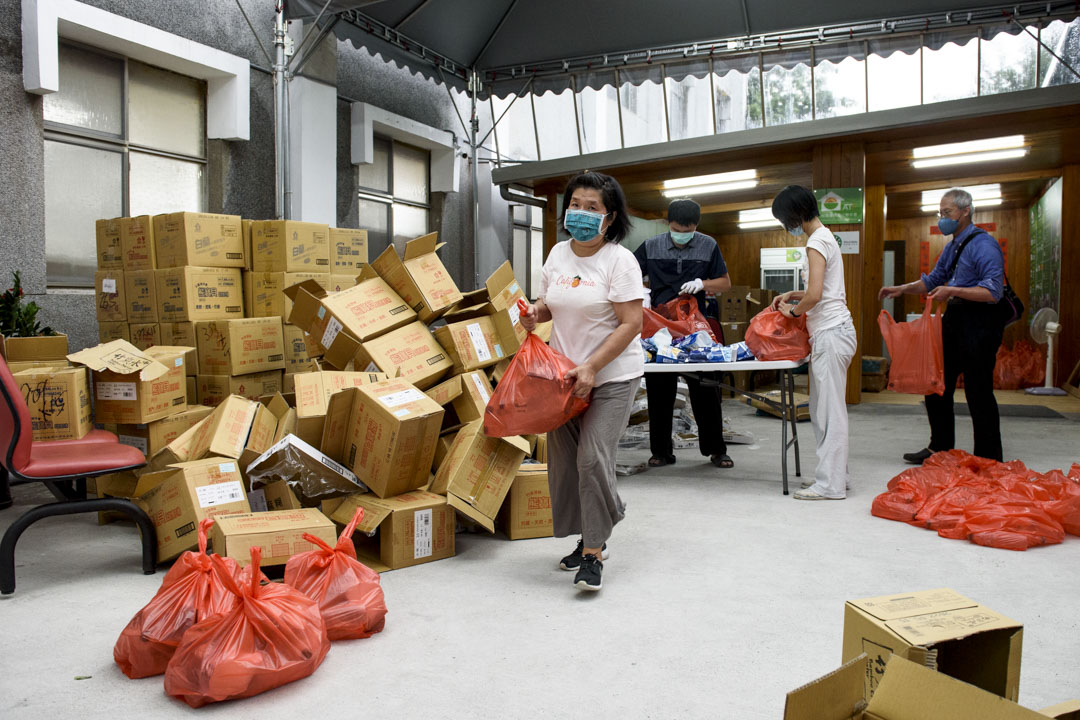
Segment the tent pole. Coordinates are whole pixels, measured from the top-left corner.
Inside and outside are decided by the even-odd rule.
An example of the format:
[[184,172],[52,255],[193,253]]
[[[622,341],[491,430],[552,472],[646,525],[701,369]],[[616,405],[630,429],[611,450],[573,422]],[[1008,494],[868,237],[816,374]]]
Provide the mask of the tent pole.
[[283,12],[283,2],[279,0],[276,6],[274,33],[274,58],[273,69],[275,116],[275,215],[277,219],[287,219],[289,214],[286,205],[287,165],[286,137],[288,132],[288,114],[286,88],[287,79],[286,72],[286,53],[285,49],[286,25]]
[[474,289],[480,288],[479,197],[478,160],[478,134],[479,124],[477,110],[477,101],[479,78],[475,70],[470,70],[470,140],[472,167],[471,174],[473,209],[473,221]]

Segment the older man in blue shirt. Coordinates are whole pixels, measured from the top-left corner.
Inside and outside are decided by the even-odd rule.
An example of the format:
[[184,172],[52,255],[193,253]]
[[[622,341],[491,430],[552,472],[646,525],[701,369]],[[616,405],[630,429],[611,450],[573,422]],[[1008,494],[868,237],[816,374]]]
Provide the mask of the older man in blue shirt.
[[911,283],[881,288],[878,298],[897,297],[903,294],[927,294],[936,301],[948,301],[943,323],[944,375],[945,389],[943,395],[927,395],[925,401],[931,432],[929,447],[903,456],[908,463],[920,464],[933,453],[953,449],[955,441],[953,398],[958,376],[963,372],[965,393],[973,426],[975,455],[1001,461],[1003,457],[998,407],[993,392],[993,376],[997,352],[1002,340],[1004,321],[997,306],[1002,297],[1004,276],[1004,260],[999,244],[990,234],[973,224],[972,196],[963,189],[951,189],[940,200],[938,227],[946,235],[952,235],[932,272]]

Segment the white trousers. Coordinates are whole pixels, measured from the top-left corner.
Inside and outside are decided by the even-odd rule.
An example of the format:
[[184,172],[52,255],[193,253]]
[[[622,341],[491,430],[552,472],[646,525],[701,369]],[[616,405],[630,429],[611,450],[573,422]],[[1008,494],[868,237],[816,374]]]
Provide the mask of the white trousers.
[[812,490],[829,498],[845,498],[848,479],[848,417],[846,403],[846,375],[857,346],[856,332],[852,323],[848,322],[819,332],[811,337],[810,390],[809,408],[815,437],[818,462]]

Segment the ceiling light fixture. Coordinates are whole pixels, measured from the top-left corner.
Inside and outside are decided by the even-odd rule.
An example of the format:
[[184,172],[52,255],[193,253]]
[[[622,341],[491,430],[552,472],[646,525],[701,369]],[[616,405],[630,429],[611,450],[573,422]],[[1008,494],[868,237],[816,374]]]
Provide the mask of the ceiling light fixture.
[[[993,183],[984,185],[962,186],[958,188],[966,191],[971,194],[974,200],[997,198],[1001,197],[1001,187],[999,183]],[[928,205],[940,202],[941,198],[948,192],[954,188],[953,187],[921,191],[921,205]]]
[[670,189],[717,184],[756,179],[757,175],[755,169],[746,170],[680,178],[663,181],[663,189]]
[[1018,149],[978,153],[914,160],[911,165],[917,169],[936,167],[955,164],[984,162],[1013,159],[1026,156],[1028,152],[1027,147]]
[[759,184],[757,179],[720,183],[663,190],[661,194],[667,198],[675,198],[693,195],[712,194],[756,187]]
[[916,168],[925,168],[964,163],[972,163],[1011,159],[1022,157],[1028,153],[1029,148],[1025,146],[1025,135],[1014,135],[995,138],[914,148],[912,152],[912,166]]
[[739,229],[763,229],[781,227],[781,225],[778,221],[772,220],[756,220],[758,221],[739,222],[738,225]]
[[738,225],[740,229],[751,229],[769,227],[782,227],[782,225],[777,219],[772,216],[771,208],[758,208],[739,211],[738,220]]
[[[979,200],[973,200],[976,210],[980,209],[997,206],[1002,204],[1004,198],[998,197],[996,198],[987,198]],[[928,204],[921,207],[922,212],[927,213],[937,213],[940,209],[940,204]]]

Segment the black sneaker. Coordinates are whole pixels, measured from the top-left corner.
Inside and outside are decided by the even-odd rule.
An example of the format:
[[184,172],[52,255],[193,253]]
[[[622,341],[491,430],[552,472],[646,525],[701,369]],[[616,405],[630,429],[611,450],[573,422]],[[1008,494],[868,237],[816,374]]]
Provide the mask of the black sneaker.
[[[562,570],[571,571],[577,570],[580,566],[582,561],[583,545],[583,540],[579,539],[575,550],[570,554],[564,557],[560,562],[560,567]],[[607,560],[610,556],[605,542],[601,551],[603,560]]]
[[574,580],[574,585],[580,590],[595,592],[602,588],[602,574],[603,564],[594,554],[587,554],[582,556],[580,566]]
[[924,461],[930,457],[934,453],[928,448],[924,448],[923,450],[913,453],[907,453],[903,455],[904,461],[910,464],[917,465],[922,465]]

